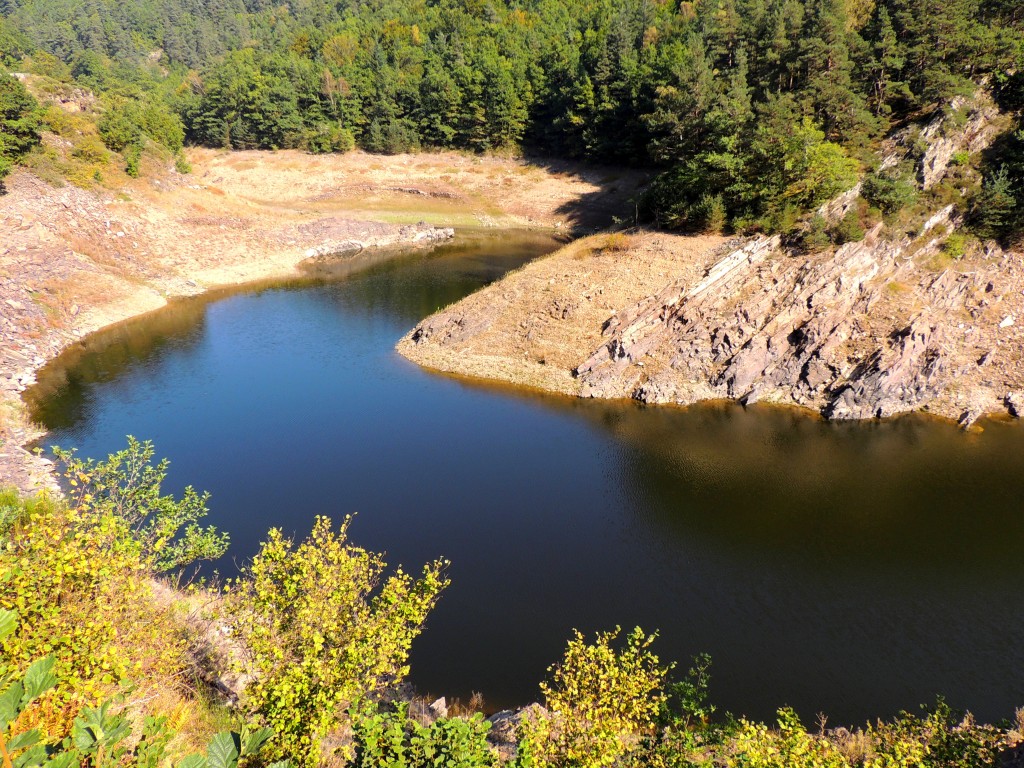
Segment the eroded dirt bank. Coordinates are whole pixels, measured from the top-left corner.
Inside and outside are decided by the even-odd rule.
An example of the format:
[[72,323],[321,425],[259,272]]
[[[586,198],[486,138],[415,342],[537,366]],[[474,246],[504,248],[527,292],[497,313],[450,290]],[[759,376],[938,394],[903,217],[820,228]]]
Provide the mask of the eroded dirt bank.
[[533,226],[567,230],[607,223],[610,211],[619,211],[644,178],[637,173],[544,166],[520,160],[441,153],[382,158],[355,152],[342,156],[314,157],[297,152],[217,152],[201,149],[192,153],[193,174],[157,173],[114,190],[86,190],[70,185],[56,188],[23,171],[7,179],[7,193],[0,196],[0,481],[28,491],[52,484],[48,465],[22,448],[39,430],[27,421],[19,397],[40,366],[89,333],[109,324],[159,308],[172,298],[198,294],[213,287],[294,276],[302,262],[317,256],[391,246],[425,245],[452,236],[451,226]]
[[983,414],[1020,414],[1024,409],[1024,257],[991,244],[975,256],[954,262],[943,260],[940,247],[947,222],[941,215],[930,220],[916,238],[885,239],[877,228],[862,241],[807,256],[784,249],[776,236],[728,242],[720,238],[674,236],[651,232],[594,236],[570,245],[423,321],[398,343],[398,350],[411,360],[437,370],[516,383],[579,396],[638,399],[644,402],[682,404],[724,398],[805,406],[833,418],[874,418],[920,409],[970,425]]

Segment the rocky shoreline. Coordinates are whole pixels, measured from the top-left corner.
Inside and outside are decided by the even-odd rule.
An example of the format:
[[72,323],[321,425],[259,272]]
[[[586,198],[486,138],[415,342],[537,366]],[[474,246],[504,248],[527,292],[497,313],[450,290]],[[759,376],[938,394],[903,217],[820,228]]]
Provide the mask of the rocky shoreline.
[[[650,232],[634,233],[626,250],[609,255],[599,238],[547,258],[426,319],[398,343],[399,353],[427,367],[451,373],[497,379],[581,397],[627,398],[649,403],[684,405],[722,399],[800,406],[834,419],[874,419],[922,410],[969,426],[985,415],[1019,416],[1024,408],[1024,257],[989,244],[979,256],[939,270],[929,264],[942,239],[922,244],[928,230],[917,238],[885,239],[876,228],[862,241],[811,256],[789,253],[775,236],[687,252],[686,239]],[[581,312],[581,305],[593,305],[595,297],[572,273],[571,267],[593,275],[601,270],[602,283],[628,280],[662,257],[663,250],[687,255],[656,291],[608,307],[606,313]]]

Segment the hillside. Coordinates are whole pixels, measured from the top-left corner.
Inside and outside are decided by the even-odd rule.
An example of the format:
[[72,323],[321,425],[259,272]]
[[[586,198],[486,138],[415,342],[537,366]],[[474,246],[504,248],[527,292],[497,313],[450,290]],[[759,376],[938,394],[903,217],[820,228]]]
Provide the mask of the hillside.
[[[1024,103],[1024,16],[1018,3],[995,0],[711,0],[675,3],[539,0],[524,3],[402,0],[362,3],[232,1],[198,4],[185,0],[5,0],[0,6],[0,65],[41,79],[52,92],[92,89],[102,144],[137,175],[140,155],[155,145],[174,156],[184,143],[219,148],[300,148],[312,153],[342,153],[356,146],[373,153],[396,154],[421,148],[535,152],[540,156],[647,167],[659,177],[650,191],[622,216],[688,232],[794,232],[816,207],[883,163],[883,139],[894,130],[932,115],[956,112],[955,101],[984,84],[1008,116],[1004,139],[986,155],[968,159],[977,173],[960,202],[977,234],[1008,242],[1021,235],[1024,205],[1016,202],[1024,175],[1022,140],[1014,137],[1016,114]],[[0,153],[14,161],[32,144],[28,132]],[[907,167],[888,167],[882,182],[897,186],[906,181]],[[935,137],[916,136],[922,147]]]

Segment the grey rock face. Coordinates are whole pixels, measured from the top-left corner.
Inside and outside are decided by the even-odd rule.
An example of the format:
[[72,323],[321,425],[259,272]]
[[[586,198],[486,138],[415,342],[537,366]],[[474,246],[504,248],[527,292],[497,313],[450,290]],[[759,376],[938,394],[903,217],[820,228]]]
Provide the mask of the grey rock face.
[[[687,404],[708,398],[729,398],[748,403],[764,400],[814,407],[828,417],[845,419],[885,417],[926,406],[967,371],[953,351],[953,343],[974,332],[978,344],[990,344],[988,352],[971,356],[971,366],[988,366],[999,329],[952,325],[962,317],[981,316],[1005,260],[980,271],[915,272],[906,255],[912,240],[881,240],[879,226],[860,242],[802,260],[794,259],[781,248],[777,238],[760,237],[721,258],[695,287],[675,285],[609,319],[604,330],[609,340],[576,370],[584,396],[636,398],[645,402]],[[905,321],[894,315],[882,334],[873,313],[900,278],[917,279],[912,306],[921,307]],[[965,404],[962,421],[966,427],[985,411],[985,398]],[[668,361],[659,367],[650,360]]]
[[531,720],[540,716],[548,716],[548,710],[539,704],[534,703],[520,709],[500,711],[488,718],[491,728],[487,736],[489,743],[497,749],[503,763],[515,757],[520,736],[520,725],[525,720]]

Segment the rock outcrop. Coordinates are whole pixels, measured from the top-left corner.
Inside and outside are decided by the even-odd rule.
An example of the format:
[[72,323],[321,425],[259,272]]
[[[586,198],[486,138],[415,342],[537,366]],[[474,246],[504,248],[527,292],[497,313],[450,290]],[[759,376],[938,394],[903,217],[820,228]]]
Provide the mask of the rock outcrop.
[[883,417],[928,407],[946,397],[941,411],[970,425],[979,415],[1021,402],[1018,395],[1008,395],[985,371],[1001,347],[1013,348],[1020,342],[1011,325],[1002,325],[1003,305],[1019,304],[1024,271],[1021,258],[991,247],[980,265],[969,272],[948,268],[938,273],[916,268],[908,252],[919,239],[885,240],[877,227],[862,241],[797,262],[780,247],[778,238],[760,237],[722,257],[696,286],[674,285],[611,318],[604,329],[609,340],[576,369],[583,397],[631,397],[645,402],[686,404],[706,399],[729,398],[749,403],[762,400],[808,406],[836,419]]
[[368,248],[380,248],[396,246],[413,246],[437,243],[454,238],[454,229],[433,227],[425,222],[400,227],[378,222],[370,222],[339,218],[329,218],[303,224],[295,228],[293,237],[300,241],[313,241],[317,244],[308,248],[304,254],[309,258],[354,254]]
[[503,763],[515,758],[521,733],[520,727],[523,720],[531,720],[540,716],[546,717],[550,714],[542,705],[535,703],[513,710],[504,710],[497,713],[487,719],[491,726],[487,738],[489,743],[498,750],[500,758]]

